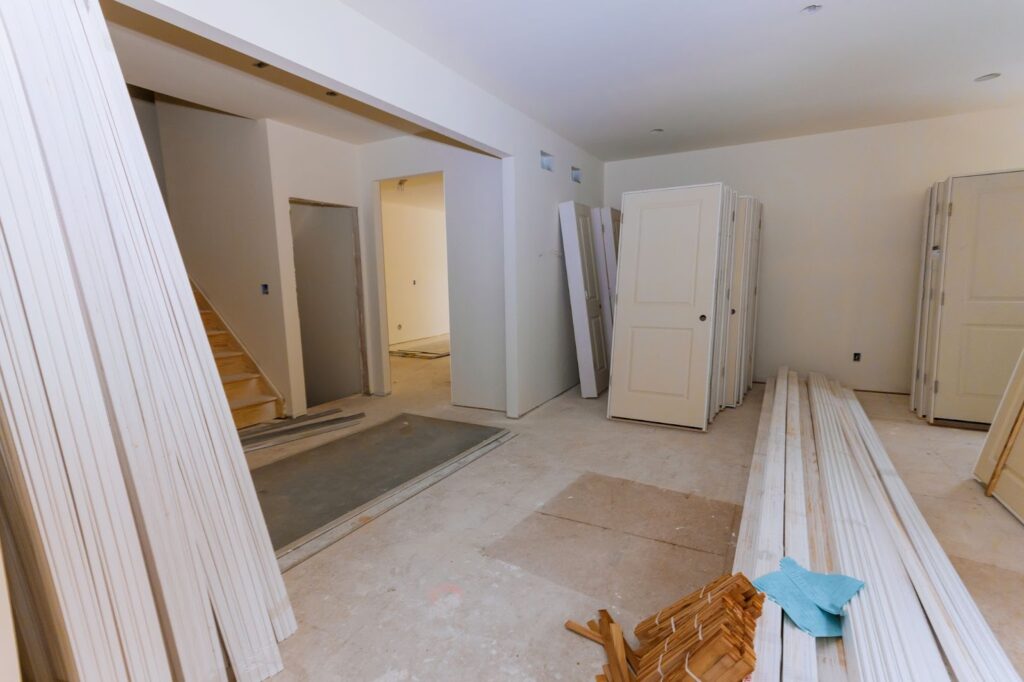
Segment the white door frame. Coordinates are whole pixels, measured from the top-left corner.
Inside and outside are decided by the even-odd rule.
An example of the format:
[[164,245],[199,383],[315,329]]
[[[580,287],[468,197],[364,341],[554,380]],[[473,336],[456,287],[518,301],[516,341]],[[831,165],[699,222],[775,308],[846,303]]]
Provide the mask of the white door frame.
[[[364,287],[366,310],[374,309],[377,313],[377,328],[378,340],[375,357],[367,357],[367,364],[369,371],[369,391],[374,396],[389,396],[392,391],[389,326],[387,308],[387,293],[385,270],[382,200],[381,193],[381,183],[423,176],[440,174],[442,179],[442,192],[444,192],[445,173],[442,169],[375,179],[373,185],[374,210],[370,219],[376,257],[373,278],[375,287]],[[451,271],[448,275],[449,321],[450,332],[454,321],[450,313],[451,289]],[[371,301],[369,292],[372,288],[376,288],[376,296]],[[445,215],[445,232],[447,238],[448,226],[447,209]],[[361,256],[366,263],[366,255],[361,245]],[[369,278],[364,267],[364,279]],[[450,333],[450,339],[455,336]]]

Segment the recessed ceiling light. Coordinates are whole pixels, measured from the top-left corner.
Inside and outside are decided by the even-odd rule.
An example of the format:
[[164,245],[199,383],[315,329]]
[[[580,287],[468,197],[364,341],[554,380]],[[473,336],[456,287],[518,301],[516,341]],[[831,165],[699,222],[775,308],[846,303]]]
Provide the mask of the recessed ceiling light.
[[330,97],[334,97],[338,95],[338,93],[337,92],[332,90],[327,90],[325,94]]
[[800,10],[802,13],[809,14],[813,14],[818,12],[824,7],[819,4],[811,4],[804,7]]
[[974,79],[975,82],[982,82],[992,80],[997,78],[1001,76],[1001,73],[997,72],[990,73],[979,76]]
[[659,134],[664,132],[664,128],[654,128],[649,131],[652,134]]
[[265,62],[261,61],[257,61],[252,65],[256,68],[261,69],[265,68],[269,66],[270,65]]

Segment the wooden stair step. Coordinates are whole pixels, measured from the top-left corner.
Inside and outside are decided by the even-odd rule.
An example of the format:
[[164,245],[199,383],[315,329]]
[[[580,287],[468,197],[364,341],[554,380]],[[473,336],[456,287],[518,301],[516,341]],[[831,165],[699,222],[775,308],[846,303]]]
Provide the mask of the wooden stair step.
[[215,359],[224,359],[237,357],[244,356],[244,353],[241,351],[214,351],[214,355]]
[[229,401],[229,405],[232,410],[237,410],[258,405],[269,403],[277,400],[277,396],[261,394],[262,395],[241,398]]
[[252,372],[244,372],[240,373],[236,373],[223,375],[221,378],[223,384],[228,384],[251,380],[260,378],[261,374]]
[[221,329],[207,329],[206,332],[207,336],[213,336],[224,335],[228,333],[227,330]]

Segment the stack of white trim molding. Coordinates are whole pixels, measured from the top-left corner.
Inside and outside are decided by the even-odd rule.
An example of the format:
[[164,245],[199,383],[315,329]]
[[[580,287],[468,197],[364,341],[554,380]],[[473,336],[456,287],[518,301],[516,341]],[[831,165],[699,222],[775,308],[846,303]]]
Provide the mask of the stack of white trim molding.
[[812,640],[766,604],[754,641],[758,664],[754,680],[837,680],[1021,680],[895,470],[881,442],[853,392],[815,373],[805,382],[783,367],[766,388],[733,569],[759,576],[776,569],[779,557],[786,554],[814,571],[843,573],[864,580],[866,585],[848,604],[841,640]]
[[296,625],[207,340],[98,3],[87,0],[5,0],[0,6],[0,308],[0,535],[27,675],[33,679],[132,680],[260,680],[282,669],[277,642],[293,632]]

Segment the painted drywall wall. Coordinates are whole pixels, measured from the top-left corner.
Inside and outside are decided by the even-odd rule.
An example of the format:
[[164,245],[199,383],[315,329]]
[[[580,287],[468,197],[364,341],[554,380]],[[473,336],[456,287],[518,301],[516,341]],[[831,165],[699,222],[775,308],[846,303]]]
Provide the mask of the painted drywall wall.
[[459,405],[499,410],[506,409],[505,332],[502,199],[502,162],[491,157],[417,137],[406,137],[360,146],[364,192],[362,217],[364,255],[364,277],[367,293],[367,325],[370,332],[371,374],[383,376],[386,390],[390,390],[390,375],[387,360],[387,339],[380,334],[383,321],[377,311],[387,312],[386,296],[379,273],[386,273],[380,216],[379,181],[442,171],[443,177],[450,321],[452,402]]
[[[601,201],[603,166],[597,159],[339,1],[298,0],[288,3],[245,3],[235,0],[212,3],[201,0],[124,0],[126,4],[381,109],[502,157],[502,199],[505,293],[505,329],[506,412],[516,417],[577,383],[576,363],[556,204],[570,199],[593,205]],[[541,149],[555,156],[555,172],[540,170],[539,156]],[[569,178],[570,165],[582,169],[583,183],[575,184]]]
[[[167,190],[168,211],[187,271],[277,390],[284,396],[287,409],[292,405],[283,309],[277,227],[275,223],[266,123],[157,100],[157,113]],[[263,295],[261,285],[268,284],[268,293]]]
[[132,95],[131,100],[155,174],[163,196],[166,198],[166,190],[163,163],[163,157],[159,137],[159,128],[155,101],[151,99],[143,99]]
[[[380,182],[389,344],[394,344],[449,333],[448,275],[445,218],[443,203],[444,187],[441,173],[406,180],[399,190],[398,181]],[[414,192],[408,182],[417,183]]]
[[[623,191],[720,180],[765,202],[755,374],[762,379],[784,364],[801,371],[818,369],[857,389],[909,392],[923,213],[927,188],[934,182],[951,175],[1024,167],[1024,109],[1004,109],[817,135],[608,163],[605,168],[605,197],[608,204],[619,207]],[[862,352],[862,362],[852,362],[853,352]]]
[[266,130],[273,213],[280,277],[277,288],[282,292],[281,300],[284,331],[284,348],[287,365],[288,397],[285,408],[292,414],[303,414],[306,409],[301,332],[296,291],[295,266],[289,200],[299,199],[353,207],[359,207],[361,180],[358,147],[341,141],[273,120],[263,121]]

